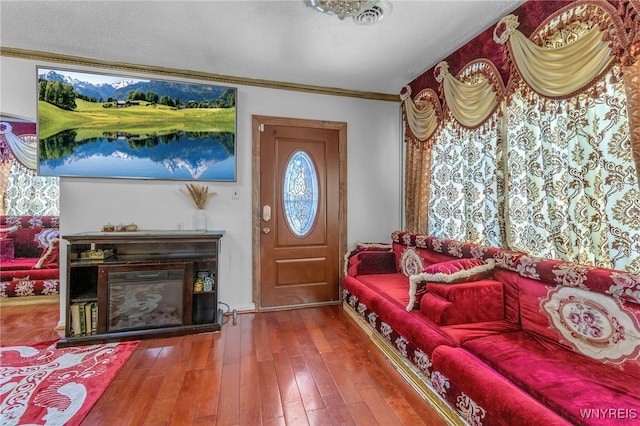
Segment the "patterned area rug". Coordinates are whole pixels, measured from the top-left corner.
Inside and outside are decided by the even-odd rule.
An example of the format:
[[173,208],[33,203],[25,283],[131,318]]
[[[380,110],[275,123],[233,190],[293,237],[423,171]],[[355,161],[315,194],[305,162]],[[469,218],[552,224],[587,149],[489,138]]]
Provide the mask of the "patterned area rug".
[[116,374],[136,348],[139,342],[129,342],[102,344],[56,349],[55,341],[25,345],[0,347],[0,425],[75,425],[79,424],[113,379]]

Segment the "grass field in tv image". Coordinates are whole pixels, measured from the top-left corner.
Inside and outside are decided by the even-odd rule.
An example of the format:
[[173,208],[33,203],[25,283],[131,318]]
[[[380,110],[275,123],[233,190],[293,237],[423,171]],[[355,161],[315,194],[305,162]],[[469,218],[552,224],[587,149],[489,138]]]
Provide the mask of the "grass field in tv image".
[[46,68],[38,68],[38,173],[47,176],[119,177],[126,178],[227,181],[236,181],[236,89],[228,87],[138,78]]

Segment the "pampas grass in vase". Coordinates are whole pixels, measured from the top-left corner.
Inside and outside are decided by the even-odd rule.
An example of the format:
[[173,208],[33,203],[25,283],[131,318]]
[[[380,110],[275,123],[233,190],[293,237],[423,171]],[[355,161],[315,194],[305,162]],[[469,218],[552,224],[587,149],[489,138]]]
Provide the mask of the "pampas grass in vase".
[[187,184],[186,185],[190,197],[194,203],[197,209],[194,218],[194,230],[207,230],[207,219],[205,209],[210,197],[216,194],[208,192],[208,187],[203,185]]

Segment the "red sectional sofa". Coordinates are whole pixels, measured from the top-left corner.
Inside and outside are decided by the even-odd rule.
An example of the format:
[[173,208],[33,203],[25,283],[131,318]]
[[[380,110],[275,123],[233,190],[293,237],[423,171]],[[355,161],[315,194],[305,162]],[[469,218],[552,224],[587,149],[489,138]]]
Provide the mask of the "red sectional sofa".
[[[387,356],[414,386],[451,423],[479,425],[556,425],[579,424],[597,425],[630,424],[640,421],[640,275],[532,257],[525,254],[405,232],[393,232],[391,244],[359,244],[346,256],[343,292],[345,309],[370,335]],[[410,303],[411,282],[415,283],[415,301]],[[455,273],[462,274],[451,284],[446,281]]]
[[0,216],[0,298],[59,294],[59,216]]

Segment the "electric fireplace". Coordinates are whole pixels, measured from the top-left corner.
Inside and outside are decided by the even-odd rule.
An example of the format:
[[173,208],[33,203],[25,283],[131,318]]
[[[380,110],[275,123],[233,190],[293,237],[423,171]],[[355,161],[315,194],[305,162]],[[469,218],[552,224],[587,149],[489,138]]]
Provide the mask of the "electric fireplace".
[[185,275],[184,268],[178,269],[152,270],[147,269],[118,271],[108,271],[108,319],[107,328],[108,332],[168,327],[183,325],[183,287]]
[[[218,306],[218,258],[223,231],[181,231],[149,230],[130,232],[90,232],[62,236],[67,242],[67,284],[65,336],[57,342],[58,347],[113,341],[178,336],[192,333],[221,331],[222,310]],[[91,258],[84,255],[90,251],[109,253],[105,257]],[[74,321],[79,323],[83,313],[85,326],[73,328]],[[200,284],[205,278],[210,279],[206,287]],[[87,321],[87,311],[91,315]]]

